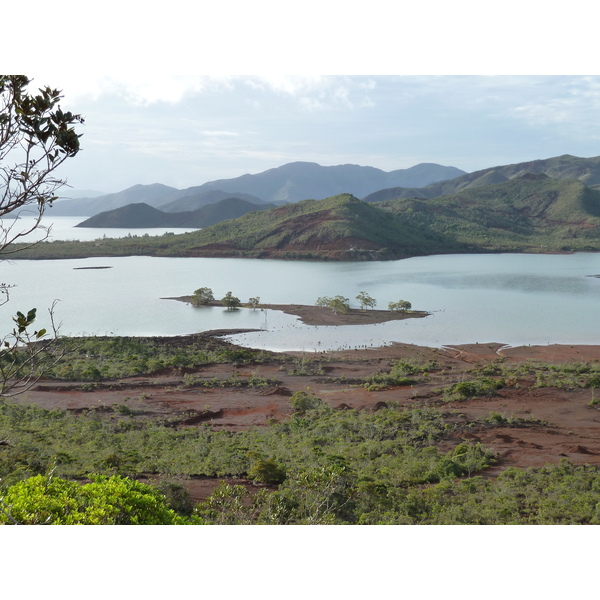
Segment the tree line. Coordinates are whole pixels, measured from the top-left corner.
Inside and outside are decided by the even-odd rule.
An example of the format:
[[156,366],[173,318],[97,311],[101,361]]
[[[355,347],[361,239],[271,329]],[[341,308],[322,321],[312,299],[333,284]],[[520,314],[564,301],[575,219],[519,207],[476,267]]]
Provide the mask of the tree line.
[[[350,311],[349,299],[339,295],[331,297],[323,296],[316,299],[316,306],[331,309],[335,314],[342,313],[346,313]],[[365,291],[361,291],[355,298],[359,302],[361,310],[374,309],[378,302]],[[406,312],[412,309],[412,305],[409,301],[403,300],[388,303],[388,310],[395,312]]]

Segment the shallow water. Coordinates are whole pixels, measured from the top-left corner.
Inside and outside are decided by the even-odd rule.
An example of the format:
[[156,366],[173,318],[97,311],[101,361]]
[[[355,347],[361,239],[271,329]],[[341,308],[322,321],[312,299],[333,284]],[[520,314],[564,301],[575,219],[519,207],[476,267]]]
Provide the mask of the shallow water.
[[[10,315],[37,306],[40,326],[48,324],[45,308],[60,298],[56,311],[64,335],[179,335],[221,328],[260,328],[266,331],[236,335],[229,338],[242,345],[278,350],[321,350],[376,346],[397,342],[432,346],[495,341],[512,345],[560,343],[569,344],[600,344],[600,279],[588,276],[600,273],[600,254],[584,253],[568,255],[443,255],[382,262],[295,262],[249,259],[165,258],[136,257],[46,261],[16,261],[0,263],[0,280],[16,284],[8,304],[0,308],[0,320],[5,331],[11,326]],[[363,289],[378,301],[377,308],[387,308],[388,301],[409,300],[415,309],[432,312],[429,317],[370,325],[334,327],[306,326],[293,316],[278,312],[245,309],[231,313],[219,308],[196,308],[164,297],[187,295],[204,286],[212,288],[218,299],[230,290],[243,301],[258,295],[264,303],[284,304],[288,303],[313,304],[319,296],[342,295],[350,299],[352,306],[359,306],[354,297]],[[84,266],[109,266],[105,269],[78,269]]]

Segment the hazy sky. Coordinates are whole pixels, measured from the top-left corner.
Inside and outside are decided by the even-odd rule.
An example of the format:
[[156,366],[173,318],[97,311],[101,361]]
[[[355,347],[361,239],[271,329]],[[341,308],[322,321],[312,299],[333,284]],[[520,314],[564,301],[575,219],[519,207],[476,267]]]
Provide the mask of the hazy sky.
[[[427,162],[456,166],[466,171],[565,154],[588,157],[600,155],[600,76],[584,74],[597,72],[594,20],[586,18],[590,3],[572,0],[567,11],[559,4],[505,0],[499,9],[483,8],[482,3],[462,0],[406,6],[378,0],[367,3],[305,0],[297,11],[271,0],[201,4],[170,0],[169,10],[133,0],[119,3],[109,0],[84,21],[68,2],[55,2],[39,23],[28,23],[28,40],[46,40],[49,32],[61,32],[52,44],[32,49],[16,28],[7,30],[6,46],[28,51],[26,75],[64,91],[63,107],[84,116],[82,151],[62,172],[73,188],[115,192],[137,184],[164,183],[181,189],[216,179],[260,172],[293,161],[313,161],[323,165],[354,164],[373,166],[388,171]],[[23,64],[7,62],[14,73]],[[344,73],[321,77],[314,73]]]
[[199,77],[162,78],[160,88],[142,80],[125,82],[107,77],[78,82],[59,77],[49,83],[64,90],[63,106],[85,116],[81,152],[64,172],[73,188],[114,192],[138,183],[148,184],[157,182],[183,189],[212,180],[259,172],[293,161],[313,161],[322,165],[353,164],[373,166],[388,171],[427,162],[456,166],[466,171],[565,154],[588,157],[600,155],[600,77],[554,76],[449,76]]

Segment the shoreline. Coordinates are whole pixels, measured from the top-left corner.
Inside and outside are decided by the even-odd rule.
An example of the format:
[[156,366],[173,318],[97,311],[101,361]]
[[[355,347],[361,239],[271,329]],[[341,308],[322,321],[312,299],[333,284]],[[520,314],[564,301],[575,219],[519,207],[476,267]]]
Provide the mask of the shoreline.
[[[346,313],[334,313],[331,309],[312,305],[290,304],[259,304],[254,308],[246,303],[242,303],[239,307],[251,310],[275,310],[296,316],[305,324],[311,326],[333,326],[374,324],[396,320],[402,320],[412,318],[425,318],[431,314],[427,312],[414,310],[396,311],[352,308]],[[161,299],[175,300],[191,304],[192,296],[183,296],[179,297],[170,297]],[[206,305],[206,307],[224,307],[219,301],[215,300]],[[196,307],[201,309],[203,305]]]
[[[468,362],[480,360],[484,356],[488,359],[494,355],[496,359],[515,360],[534,360],[552,362],[567,362],[575,360],[585,362],[600,362],[600,344],[558,343],[515,345],[504,342],[469,342],[461,344],[442,344],[438,346],[431,346],[401,342],[393,342],[389,345],[343,350],[323,350],[324,354],[357,358],[359,353],[372,358],[379,357],[388,357],[413,351],[452,353]],[[424,318],[432,314],[424,311],[408,311],[404,313],[381,310],[350,309],[348,314],[335,314],[330,309],[316,306],[295,304],[259,304],[255,310],[275,310],[296,316],[305,324],[311,326],[341,326],[345,325],[374,324],[395,320],[401,320],[411,318]],[[215,338],[263,330],[259,329],[217,329],[187,335],[205,335]],[[313,350],[271,350],[276,353],[302,356],[315,355]],[[191,304],[191,296],[162,298],[184,302]],[[214,301],[205,306],[212,307],[222,307],[221,301]],[[247,303],[243,303],[240,308],[253,309]],[[226,343],[236,346],[233,342],[222,340]]]

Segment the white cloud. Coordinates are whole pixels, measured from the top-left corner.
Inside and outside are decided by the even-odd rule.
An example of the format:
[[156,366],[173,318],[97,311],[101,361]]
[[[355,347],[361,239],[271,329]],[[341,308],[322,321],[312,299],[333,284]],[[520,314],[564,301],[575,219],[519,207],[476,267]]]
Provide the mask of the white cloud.
[[220,137],[239,136],[238,132],[219,130],[204,130],[200,132],[204,135],[214,137]]
[[275,92],[292,96],[304,95],[319,90],[328,85],[329,78],[317,75],[313,76],[297,76],[276,75],[272,76],[260,76],[244,79],[248,84],[256,86],[263,89],[267,88]]
[[[64,94],[70,101],[89,100],[96,101],[104,97],[118,97],[133,105],[147,105],[160,102],[171,103],[179,102],[191,94],[206,93],[231,88],[233,78],[229,76],[189,75],[146,73],[99,75],[78,72],[71,74],[52,77],[53,86],[63,90]],[[36,82],[46,81],[45,77],[36,76]]]
[[523,93],[524,100],[508,111],[515,117],[523,121],[530,127],[541,128],[560,127],[562,132],[567,127],[571,136],[597,136],[600,132],[600,78],[596,77],[575,78],[569,77],[556,77],[544,81],[536,92],[529,94]]
[[[80,72],[47,79],[53,81],[53,86],[61,88],[70,102],[76,102],[81,100],[96,101],[108,97],[120,98],[133,105],[148,105],[156,103],[179,103],[187,97],[223,91],[231,91],[236,85],[254,92],[261,92],[295,99],[308,110],[321,110],[337,106],[351,107],[355,104],[351,98],[358,94],[361,103],[366,93],[375,89],[376,85],[373,79],[313,75],[309,76],[259,75],[250,77],[229,75],[187,75],[147,73],[98,75]],[[256,107],[262,106],[258,99],[247,99],[248,103]],[[36,77],[36,82],[46,81],[46,77]]]

